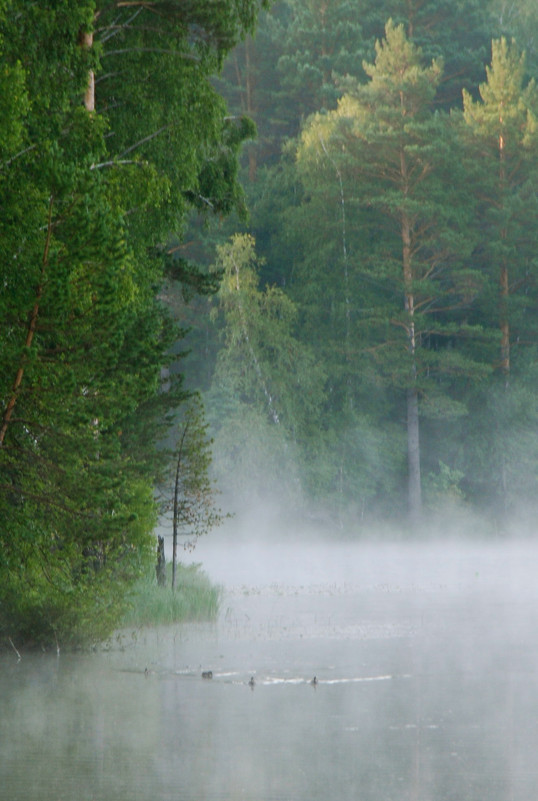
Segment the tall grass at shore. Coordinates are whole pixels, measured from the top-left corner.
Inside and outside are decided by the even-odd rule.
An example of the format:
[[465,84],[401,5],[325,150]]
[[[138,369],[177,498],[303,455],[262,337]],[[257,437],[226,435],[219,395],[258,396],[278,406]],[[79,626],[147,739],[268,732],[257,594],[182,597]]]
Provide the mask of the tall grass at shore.
[[192,621],[211,621],[217,618],[221,593],[221,587],[212,584],[207,576],[197,564],[185,566],[180,564],[176,565],[176,590],[172,593],[171,584],[171,564],[167,564],[167,579],[166,586],[159,586],[153,569],[135,584],[132,592],[130,608],[124,618],[122,625],[127,627],[153,626]]

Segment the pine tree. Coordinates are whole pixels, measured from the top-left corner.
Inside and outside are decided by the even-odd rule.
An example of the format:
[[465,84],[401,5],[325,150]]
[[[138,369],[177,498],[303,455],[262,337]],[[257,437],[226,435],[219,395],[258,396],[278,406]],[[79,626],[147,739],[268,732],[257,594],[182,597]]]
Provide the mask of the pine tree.
[[496,38],[504,37],[509,41],[515,39],[521,49],[525,52],[528,75],[536,78],[538,74],[538,12],[534,0],[519,0],[518,4],[504,0],[491,0],[490,4],[494,27],[491,34]]
[[402,24],[407,37],[417,47],[421,49],[425,63],[437,58],[443,60],[443,74],[436,92],[436,105],[448,111],[455,106],[460,107],[462,87],[474,93],[478,81],[483,79],[485,62],[492,31],[490,0],[399,0],[377,0],[373,2],[366,0],[361,17],[364,39],[367,43],[369,56],[373,57],[375,53],[375,42],[382,37],[386,21],[390,18],[397,24]]
[[[538,245],[535,229],[538,207],[534,190],[538,166],[538,94],[533,80],[526,82],[525,55],[520,53],[515,43],[502,39],[493,41],[491,64],[487,69],[487,81],[480,85],[480,99],[476,101],[464,93],[464,115],[469,152],[473,159],[474,181],[479,201],[478,238],[474,259],[489,279],[488,292],[484,293],[476,311],[484,325],[498,328],[498,350],[491,357],[502,391],[493,384],[488,389],[487,397],[482,399],[482,417],[489,421],[483,431],[481,450],[489,451],[488,472],[477,468],[475,474],[486,488],[486,493],[500,499],[503,512],[510,511],[525,481],[517,466],[533,460],[524,450],[533,449],[534,411],[528,400],[533,384],[527,381],[532,372],[532,350],[537,341],[538,331],[533,311],[536,306],[536,253]],[[525,439],[516,431],[514,409],[525,407],[526,411],[527,448],[521,448]]]
[[483,215],[481,220],[482,236],[480,250],[487,265],[497,273],[499,288],[499,326],[501,334],[499,368],[506,378],[510,374],[511,319],[517,309],[511,297],[517,293],[525,306],[525,289],[529,286],[531,266],[535,258],[536,242],[532,234],[537,210],[532,183],[538,164],[538,94],[533,80],[524,86],[525,56],[520,54],[515,44],[510,45],[504,38],[493,42],[491,66],[487,70],[487,81],[480,86],[481,100],[474,102],[468,93],[464,93],[464,116],[473,140],[471,146],[476,159],[483,167],[480,178]]
[[[385,39],[376,45],[376,63],[363,65],[371,81],[364,85],[349,82],[350,92],[341,99],[336,112],[315,116],[302,134],[298,157],[312,172],[339,175],[349,208],[358,207],[353,218],[348,214],[348,229],[358,225],[363,246],[347,259],[375,291],[366,296],[367,314],[354,315],[362,332],[362,349],[368,349],[380,369],[406,397],[409,513],[412,519],[419,519],[421,509],[421,484],[419,419],[419,401],[436,387],[444,370],[466,372],[470,365],[430,343],[447,338],[458,329],[446,319],[446,310],[467,303],[477,277],[471,271],[462,269],[465,256],[471,245],[465,220],[469,199],[450,183],[459,162],[458,144],[448,119],[432,112],[432,105],[441,75],[441,65],[435,61],[428,67],[422,67],[420,50],[407,39],[402,26],[387,23]],[[403,297],[403,308],[397,311],[397,296]]]

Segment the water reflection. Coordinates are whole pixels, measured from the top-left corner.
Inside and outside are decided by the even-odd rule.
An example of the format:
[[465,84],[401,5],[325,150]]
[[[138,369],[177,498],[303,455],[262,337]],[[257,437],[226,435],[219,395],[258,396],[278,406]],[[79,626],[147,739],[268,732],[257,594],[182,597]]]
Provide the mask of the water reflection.
[[110,801],[120,799],[196,801],[276,800],[447,801],[474,799],[529,801],[534,796],[537,777],[534,754],[538,745],[537,602],[533,573],[537,553],[531,546],[498,548],[472,556],[446,548],[442,559],[426,550],[379,553],[368,572],[361,549],[356,552],[355,575],[345,559],[345,582],[328,572],[325,584],[301,575],[301,583],[234,584],[230,578],[220,620],[214,625],[197,625],[124,635],[109,651],[88,656],[76,655],[3,656],[0,665],[0,763],[2,796],[11,801]]

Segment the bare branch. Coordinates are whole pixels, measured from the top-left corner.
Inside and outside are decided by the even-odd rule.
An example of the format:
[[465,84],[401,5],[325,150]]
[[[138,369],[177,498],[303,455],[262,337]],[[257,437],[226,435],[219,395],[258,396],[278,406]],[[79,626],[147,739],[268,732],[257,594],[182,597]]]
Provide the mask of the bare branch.
[[15,646],[11,638],[12,637],[8,637],[8,640],[16,654],[18,658],[18,661],[22,660],[21,659],[21,655]]
[[136,48],[124,48],[105,52],[101,57],[101,59],[114,55],[120,55],[135,52],[155,53],[173,55],[191,61],[199,62],[200,58],[194,54],[190,53],[182,52],[175,50],[160,48],[144,48],[138,47]]
[[91,165],[90,170],[99,169],[106,167],[112,167],[120,165],[135,164],[143,167],[145,163],[133,160],[109,160],[109,161]]
[[1,168],[8,166],[14,161],[18,158],[36,148],[36,144],[34,144],[20,151],[14,155],[9,159],[2,164]]
[[162,127],[153,133],[135,143],[120,154],[118,158],[120,159],[137,148],[154,138],[167,129],[171,127],[171,123]]
[[117,35],[120,30],[130,27],[130,23],[141,13],[142,9],[140,7],[126,22],[124,25],[113,25],[106,28],[99,29],[96,33],[106,30],[110,31],[109,36],[104,36],[100,41],[104,43],[109,39]]

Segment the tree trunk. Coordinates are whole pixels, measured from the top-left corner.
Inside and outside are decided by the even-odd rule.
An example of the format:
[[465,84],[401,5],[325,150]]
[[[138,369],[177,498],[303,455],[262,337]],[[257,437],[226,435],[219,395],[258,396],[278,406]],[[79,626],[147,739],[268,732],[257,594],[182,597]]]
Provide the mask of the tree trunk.
[[176,587],[176,574],[177,552],[178,519],[179,501],[179,487],[180,469],[182,453],[182,448],[180,447],[178,456],[175,479],[174,490],[173,513],[173,540],[172,563],[172,581],[171,583],[173,593]]
[[407,333],[408,339],[408,349],[411,356],[411,384],[407,391],[407,440],[408,462],[408,511],[411,522],[416,523],[420,519],[422,508],[421,487],[420,450],[419,425],[418,396],[416,385],[416,339],[414,315],[414,298],[412,282],[413,276],[411,258],[411,223],[407,215],[403,213],[401,226],[402,246],[402,258],[405,294],[405,309],[409,316]]
[[500,327],[501,335],[500,356],[501,360],[500,367],[507,383],[510,371],[510,329],[508,317],[507,304],[509,296],[509,285],[508,270],[507,266],[503,264],[500,271]]
[[[245,42],[246,100],[246,114],[253,119],[255,119],[255,103],[254,99],[255,91],[255,78],[251,62],[251,53],[250,40],[248,37]],[[248,149],[249,173],[249,182],[255,182],[257,174],[257,150],[255,142],[250,142]]]
[[159,586],[166,586],[166,564],[164,544],[164,537],[158,536],[157,560],[156,569],[156,575],[157,581]]
[[[500,366],[507,385],[509,379],[510,365],[510,330],[509,325],[507,303],[509,296],[509,283],[508,266],[504,260],[500,269],[499,283],[500,285],[500,312],[501,350],[500,354],[501,362]],[[500,131],[498,139],[499,163],[499,193],[501,198],[505,199],[507,194],[506,178],[505,149],[504,122],[502,112],[499,117],[499,125]],[[508,237],[508,232],[504,227],[501,231],[501,238],[504,242]]]
[[[245,58],[244,67],[244,79],[240,68],[237,50],[235,54],[235,67],[237,83],[240,93],[242,113],[255,120],[255,75],[252,66],[251,58],[252,54],[251,49],[251,40],[248,36],[244,43],[244,54]],[[247,147],[248,161],[248,173],[250,182],[254,182],[256,179],[258,163],[257,154],[256,143],[250,142]]]
[[[95,75],[93,70],[89,70],[88,82],[84,98],[84,103],[85,107],[89,112],[93,112],[95,109]],[[90,50],[93,46],[93,32],[81,32],[80,37],[80,45],[84,48]]]
[[[48,262],[53,226],[52,219],[54,200],[52,195],[49,202],[47,230],[42,260],[40,280],[36,290],[35,302],[29,317],[26,337],[24,345],[25,353],[31,348],[36,330],[45,278]],[[0,429],[0,447],[3,446],[8,427],[14,410],[22,381],[26,364],[26,357],[23,353],[14,381],[11,394],[3,414]]]
[[187,432],[189,427],[187,422],[184,428],[179,443],[176,469],[174,487],[173,512],[173,540],[172,563],[172,591],[175,591],[176,585],[177,542],[178,535],[179,513],[179,497],[181,469]]
[[421,486],[420,449],[418,399],[416,388],[410,388],[407,392],[407,437],[408,459],[408,510],[411,523],[416,523],[420,520],[422,509]]

